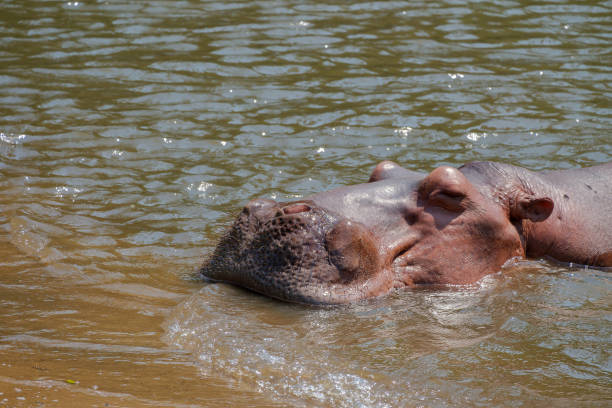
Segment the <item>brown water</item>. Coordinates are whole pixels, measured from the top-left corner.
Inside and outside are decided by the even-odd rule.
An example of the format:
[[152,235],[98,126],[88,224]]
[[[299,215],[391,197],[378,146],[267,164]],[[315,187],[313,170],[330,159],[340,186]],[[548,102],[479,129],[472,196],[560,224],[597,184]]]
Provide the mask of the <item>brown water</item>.
[[194,278],[195,271],[238,209],[251,197],[291,199],[340,185],[365,181],[376,162],[391,158],[413,169],[427,171],[440,164],[459,165],[471,160],[500,160],[536,170],[587,166],[612,160],[612,31],[610,2],[548,2],[535,5],[527,1],[365,2],[263,1],[208,2],[186,1],[0,1],[0,10],[0,406],[102,406],[121,407],[160,406],[444,407],[457,406],[609,406],[612,400],[612,284],[609,272],[560,266],[541,260],[524,261],[470,286],[438,291],[406,291],[351,307],[312,308],[281,303],[225,285],[203,283]]

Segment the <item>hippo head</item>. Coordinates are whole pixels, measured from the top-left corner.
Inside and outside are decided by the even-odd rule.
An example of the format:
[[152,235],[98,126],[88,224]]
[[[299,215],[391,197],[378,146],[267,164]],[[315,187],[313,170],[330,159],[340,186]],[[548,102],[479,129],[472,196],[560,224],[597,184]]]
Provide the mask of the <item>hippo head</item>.
[[[382,295],[394,288],[409,287],[425,284],[460,284],[474,282],[485,275],[499,270],[502,264],[512,257],[525,255],[521,231],[521,219],[544,220],[552,210],[552,201],[523,194],[504,194],[479,179],[478,172],[442,166],[427,174],[413,172],[387,160],[375,168],[368,183],[344,187],[314,195],[295,202],[281,203],[259,198],[248,203],[200,271],[208,280],[229,282],[278,299],[294,302],[332,304],[349,302]],[[467,178],[472,173],[474,182]]]

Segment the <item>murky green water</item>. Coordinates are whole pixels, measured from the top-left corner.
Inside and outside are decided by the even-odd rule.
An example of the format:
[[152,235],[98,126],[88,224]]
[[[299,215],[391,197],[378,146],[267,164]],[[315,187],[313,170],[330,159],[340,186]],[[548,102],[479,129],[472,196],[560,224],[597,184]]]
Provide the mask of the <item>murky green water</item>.
[[0,406],[319,406],[323,407],[606,406],[612,399],[612,284],[609,272],[567,268],[539,260],[525,261],[472,286],[439,291],[407,291],[355,306],[320,309],[284,304],[228,286],[205,284],[193,279],[193,273],[238,209],[252,196],[291,199],[340,185],[365,181],[376,162],[391,158],[413,169],[427,171],[440,164],[459,165],[471,160],[500,160],[537,170],[588,166],[612,160],[611,3],[497,1],[455,2],[382,1],[370,2],[260,1],[210,2],[184,1],[2,1],[0,10]]

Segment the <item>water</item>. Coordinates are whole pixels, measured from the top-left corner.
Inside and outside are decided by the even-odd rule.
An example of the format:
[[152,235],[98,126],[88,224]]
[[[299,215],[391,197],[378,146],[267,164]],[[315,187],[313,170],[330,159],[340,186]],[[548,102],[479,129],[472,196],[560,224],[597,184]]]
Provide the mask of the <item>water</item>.
[[9,1],[0,2],[0,380],[0,406],[67,406],[77,401],[84,406],[409,406],[605,406],[612,397],[612,289],[609,272],[560,266],[540,259],[521,262],[472,286],[436,291],[406,291],[348,307],[314,308],[284,304],[225,285],[205,284],[194,278],[194,272],[242,205],[251,197],[292,199],[337,186],[365,181],[378,160],[393,159],[414,170],[429,171],[441,164],[460,165],[471,160],[498,160],[538,170],[588,166],[612,160],[612,136],[609,1],[577,5],[566,2],[394,2],[237,1],[233,2]]

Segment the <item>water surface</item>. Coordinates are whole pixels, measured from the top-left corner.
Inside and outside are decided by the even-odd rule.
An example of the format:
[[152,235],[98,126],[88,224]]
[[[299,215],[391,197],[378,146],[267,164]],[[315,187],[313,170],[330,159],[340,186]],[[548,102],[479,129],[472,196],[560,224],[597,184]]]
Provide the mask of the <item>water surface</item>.
[[498,1],[380,1],[372,2],[258,1],[211,2],[203,1],[3,1],[0,10],[0,406],[322,406],[348,407],[423,406],[605,406],[612,400],[612,289],[609,272],[563,266],[543,260],[526,260],[468,287],[397,292],[387,297],[346,307],[312,308],[281,303],[230,286],[202,283],[193,274],[242,205],[253,196],[289,200],[345,184],[364,182],[377,162],[390,158],[414,170],[429,171],[441,164],[457,166],[472,160],[498,160],[537,170],[584,167],[612,160],[612,91],[610,3]]

